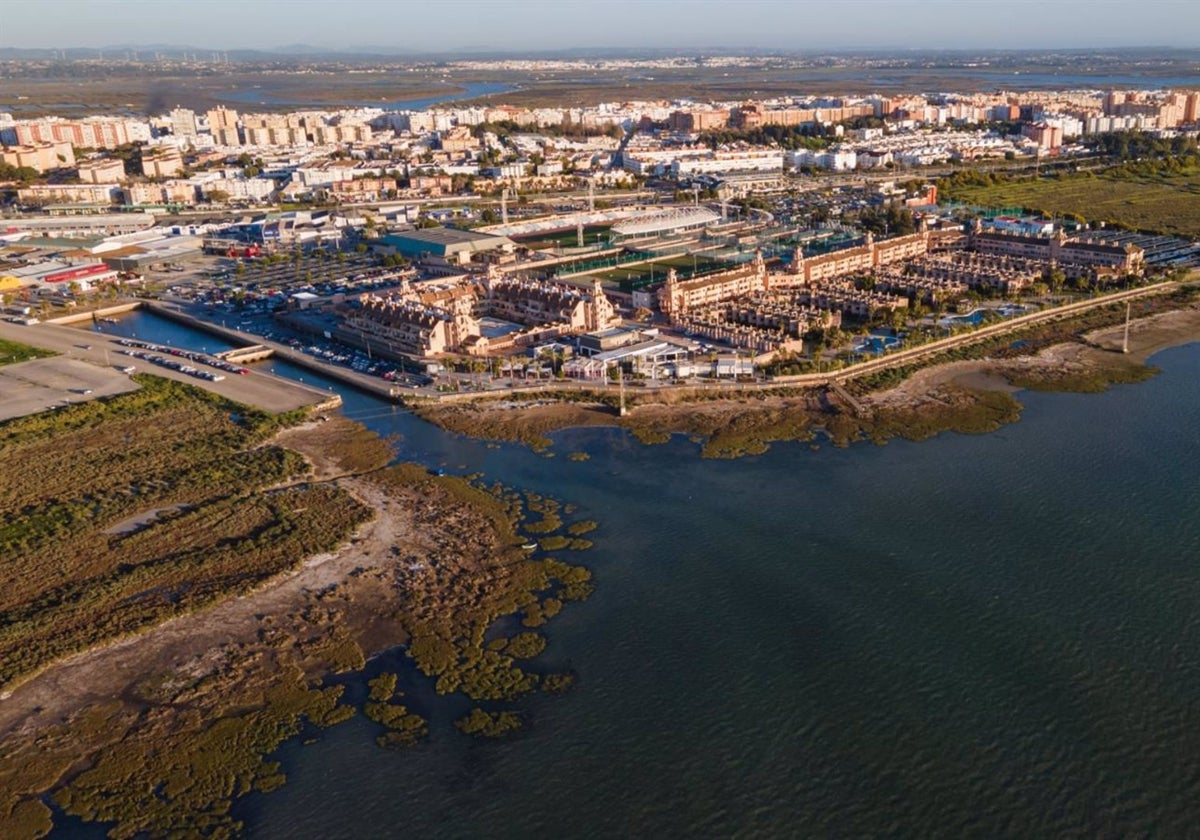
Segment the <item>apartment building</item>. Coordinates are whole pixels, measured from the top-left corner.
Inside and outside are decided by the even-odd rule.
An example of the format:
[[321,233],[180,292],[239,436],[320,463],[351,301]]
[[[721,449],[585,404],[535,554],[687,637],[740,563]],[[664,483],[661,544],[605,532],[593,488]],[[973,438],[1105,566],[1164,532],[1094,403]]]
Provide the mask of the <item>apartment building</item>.
[[118,183],[126,179],[124,160],[107,158],[80,163],[78,167],[79,178],[86,183],[95,184],[111,184]]
[[60,141],[30,143],[26,145],[9,146],[0,149],[0,160],[12,166],[32,168],[40,174],[54,169],[75,166],[75,158],[73,148],[69,143]]

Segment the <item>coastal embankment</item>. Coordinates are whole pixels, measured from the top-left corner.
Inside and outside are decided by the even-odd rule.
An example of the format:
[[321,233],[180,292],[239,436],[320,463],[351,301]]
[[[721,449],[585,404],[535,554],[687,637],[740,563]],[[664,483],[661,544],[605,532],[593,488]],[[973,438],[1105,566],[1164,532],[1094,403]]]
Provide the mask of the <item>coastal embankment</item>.
[[[561,428],[592,425],[623,426],[646,443],[663,442],[677,432],[699,441],[704,456],[717,457],[762,453],[772,441],[813,440],[818,434],[838,446],[865,439],[881,442],[894,437],[923,439],[943,431],[986,432],[1019,418],[1021,405],[1011,394],[1021,388],[1096,391],[1112,383],[1137,381],[1153,374],[1143,361],[1158,350],[1200,338],[1200,311],[1189,290],[1162,284],[1149,296],[1130,293],[1082,303],[1070,311],[1041,312],[1018,324],[1008,323],[888,356],[849,378],[843,373],[794,379],[784,383],[748,384],[736,390],[628,389],[628,415],[618,417],[616,388],[594,396],[568,389],[496,399],[414,405],[413,410],[425,419],[453,431],[477,437],[520,441],[541,450],[551,446],[547,435]],[[1126,302],[1142,296],[1161,311],[1131,322],[1128,354],[1122,353]]]
[[[904,350],[886,353],[876,358],[825,372],[773,377],[761,382],[706,382],[699,385],[641,382],[636,387],[638,392],[672,392],[663,401],[709,400],[716,391],[732,399],[751,392],[776,392],[780,388],[837,388],[851,381],[872,376],[883,371],[914,366],[956,350],[1045,323],[1066,320],[1095,309],[1133,300],[1169,295],[1181,288],[1181,283],[1169,281],[1103,295],[1022,316]],[[140,308],[184,325],[215,335],[237,346],[260,345],[271,350],[273,355],[373,396],[415,407],[437,404],[495,400],[499,395],[524,400],[543,394],[551,400],[564,393],[572,393],[575,401],[586,401],[589,396],[599,403],[611,403],[617,399],[618,386],[606,381],[599,383],[565,380],[515,384],[481,390],[439,392],[426,388],[405,388],[342,366],[328,363],[281,342],[269,340],[191,314],[179,303],[159,300],[145,300],[120,304],[94,313],[96,318]],[[55,323],[75,323],[94,319],[92,312],[81,312],[55,319]]]
[[400,394],[400,389],[383,380],[362,374],[343,366],[329,364],[286,344],[234,329],[191,315],[176,305],[159,301],[146,301],[143,305],[145,310],[159,316],[217,336],[237,346],[260,345],[271,349],[274,356],[351,386],[365,393],[385,399],[396,400]]

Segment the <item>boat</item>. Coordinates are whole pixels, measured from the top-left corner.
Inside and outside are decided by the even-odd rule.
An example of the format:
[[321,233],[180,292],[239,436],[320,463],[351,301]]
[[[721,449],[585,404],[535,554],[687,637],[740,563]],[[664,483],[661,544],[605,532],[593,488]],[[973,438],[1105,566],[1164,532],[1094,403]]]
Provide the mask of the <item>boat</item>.
[[523,549],[529,551],[535,550],[539,547],[537,542],[527,542],[522,547]]

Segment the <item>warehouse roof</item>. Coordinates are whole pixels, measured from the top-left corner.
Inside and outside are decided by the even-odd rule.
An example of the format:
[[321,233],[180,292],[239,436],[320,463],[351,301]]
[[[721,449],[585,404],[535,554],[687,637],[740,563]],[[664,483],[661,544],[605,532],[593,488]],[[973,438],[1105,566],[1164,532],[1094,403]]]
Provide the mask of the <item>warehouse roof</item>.
[[386,235],[379,239],[380,244],[394,247],[402,253],[409,255],[429,253],[445,256],[466,251],[474,253],[515,247],[513,242],[506,237],[481,232],[445,227],[439,227],[399,232]]

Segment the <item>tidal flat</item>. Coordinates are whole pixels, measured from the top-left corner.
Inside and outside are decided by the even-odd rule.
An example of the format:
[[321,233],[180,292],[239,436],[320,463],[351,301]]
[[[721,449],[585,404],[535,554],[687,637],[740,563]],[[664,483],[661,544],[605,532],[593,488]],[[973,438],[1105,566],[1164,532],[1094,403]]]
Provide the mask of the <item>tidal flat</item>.
[[[41,837],[66,820],[104,823],[112,836],[235,836],[242,828],[230,809],[238,797],[275,790],[286,778],[270,755],[289,738],[307,738],[359,714],[376,724],[379,746],[402,749],[429,737],[424,714],[396,687],[395,674],[379,674],[362,702],[346,694],[373,655],[401,648],[416,678],[432,680],[438,695],[465,696],[507,732],[522,720],[515,703],[528,691],[562,692],[573,675],[546,673],[536,664],[546,638],[531,630],[499,632],[504,616],[541,624],[592,590],[587,569],[524,547],[530,538],[522,524],[533,518],[544,536],[575,525],[558,501],[398,463],[389,444],[349,420],[259,414],[186,386],[147,376],[133,393],[0,425],[0,453],[19,480],[3,482],[8,590],[0,641],[7,699],[0,706],[0,821],[17,837]],[[105,532],[150,507],[161,512],[130,531]]]

